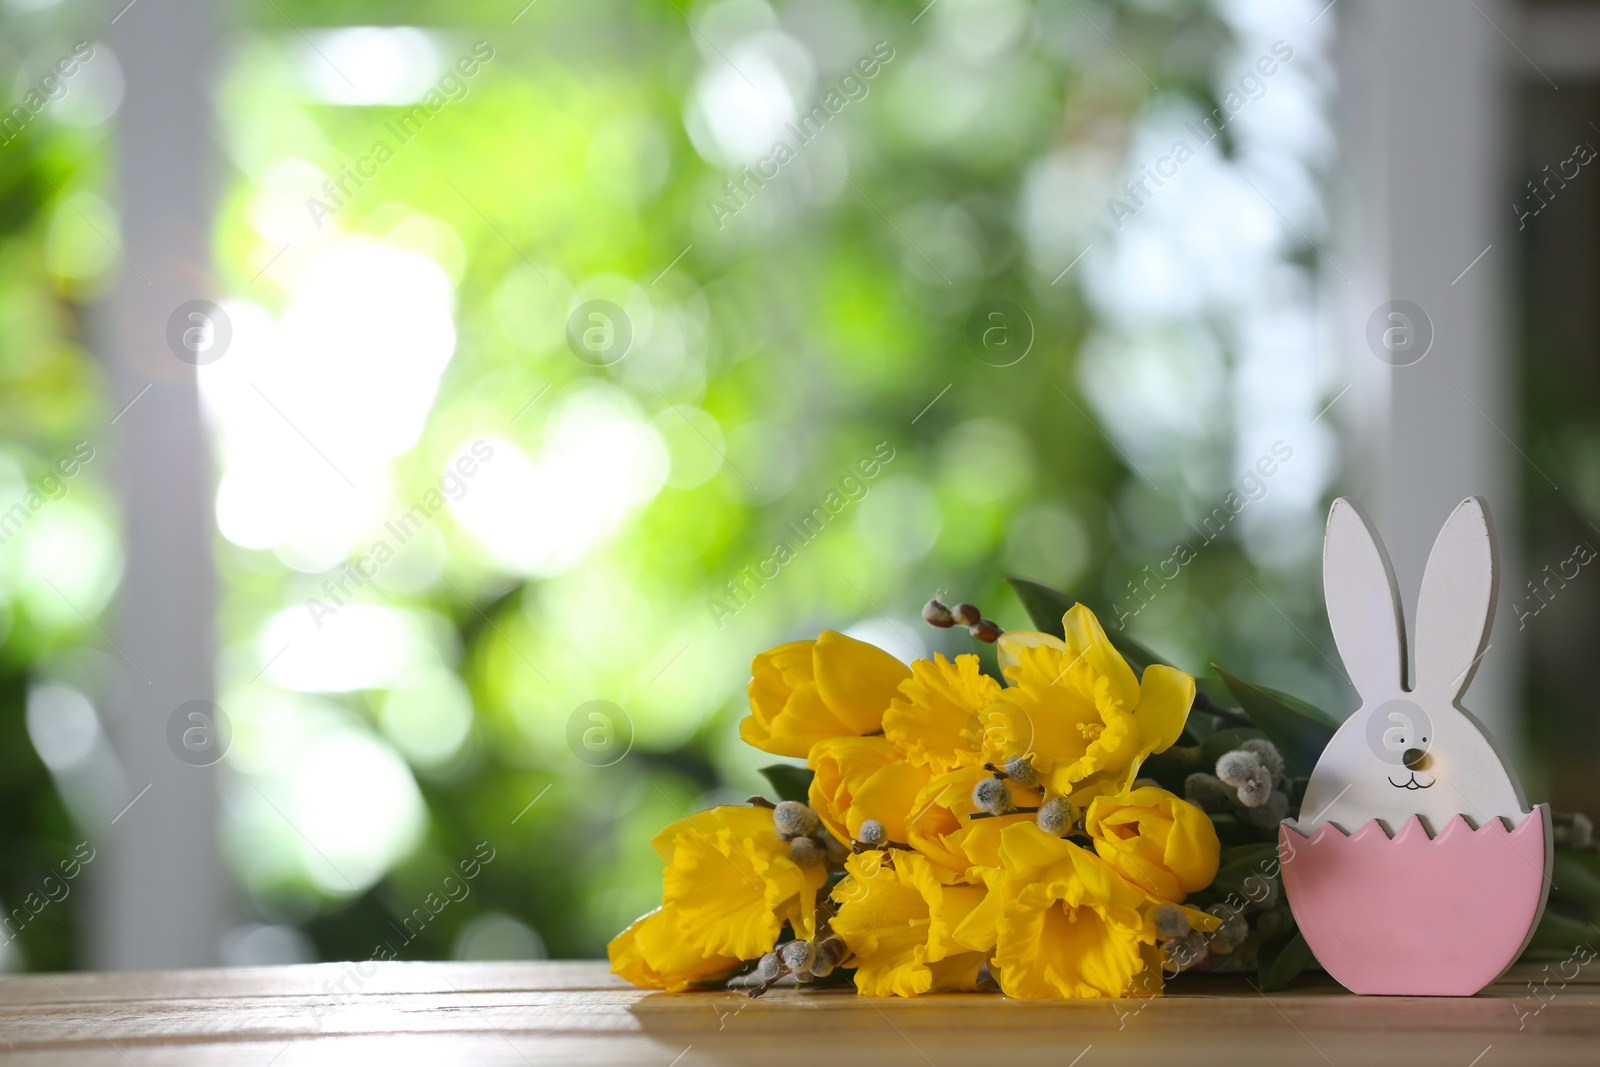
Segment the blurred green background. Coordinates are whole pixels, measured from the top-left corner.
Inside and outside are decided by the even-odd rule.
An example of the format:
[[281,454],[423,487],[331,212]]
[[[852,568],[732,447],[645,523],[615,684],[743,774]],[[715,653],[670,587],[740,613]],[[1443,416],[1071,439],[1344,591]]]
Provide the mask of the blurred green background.
[[[1337,472],[1339,415],[1316,417],[1339,388],[1320,342],[1314,241],[1326,231],[1330,20],[1309,22],[1315,6],[1186,0],[854,2],[368,3],[227,4],[224,50],[213,58],[218,204],[212,245],[232,346],[199,374],[218,464],[219,702],[234,721],[219,829],[237,894],[238,925],[218,951],[226,963],[367,958],[387,943],[401,959],[588,956],[660,897],[652,833],[697,806],[759,790],[765,757],[737,741],[750,657],[775,643],[838,627],[906,657],[968,648],[916,620],[921,603],[941,589],[1013,628],[1026,623],[1002,578],[1019,573],[1075,591],[1194,672],[1212,660],[1330,707],[1348,706],[1319,614],[1321,509]],[[117,507],[104,487],[115,426],[91,348],[93,307],[119,269],[111,123],[122,87],[98,6],[13,0],[0,14],[0,68],[16,101],[75,40],[95,41],[95,58],[0,151],[0,509],[85,440],[101,454],[1,547],[0,900],[9,910],[84,838],[73,808],[108,756],[93,712],[108,662],[93,621],[116,597]],[[6,967],[59,970],[84,957],[82,893],[72,893],[6,945]],[[1129,192],[1181,139],[1193,148],[1169,181]],[[493,851],[464,897],[436,907],[448,875]],[[789,529],[820,506],[830,521],[805,544]],[[1293,56],[1240,89],[1277,41]],[[1232,119],[1213,141],[1194,132],[1216,107]]]

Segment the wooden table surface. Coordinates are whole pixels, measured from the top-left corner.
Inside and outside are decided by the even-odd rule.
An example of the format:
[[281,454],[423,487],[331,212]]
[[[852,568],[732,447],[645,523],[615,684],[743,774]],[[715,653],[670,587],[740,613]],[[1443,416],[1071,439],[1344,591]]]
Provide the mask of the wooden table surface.
[[1348,995],[1322,975],[1304,977],[1285,991],[1263,996],[1240,977],[1183,976],[1162,1000],[1026,1003],[992,995],[941,995],[906,1001],[859,998],[848,990],[775,990],[757,1001],[731,992],[668,995],[637,990],[610,976],[601,962],[501,964],[377,963],[364,978],[349,964],[132,974],[29,975],[0,978],[0,1064],[233,1064],[281,1067],[297,1064],[638,1064],[671,1067],[717,1064],[828,1067],[841,1063],[967,1067],[1229,1064],[1436,1065],[1483,1067],[1600,1063],[1600,965],[1590,964],[1565,984],[1538,966],[1522,966],[1478,998],[1364,998]]

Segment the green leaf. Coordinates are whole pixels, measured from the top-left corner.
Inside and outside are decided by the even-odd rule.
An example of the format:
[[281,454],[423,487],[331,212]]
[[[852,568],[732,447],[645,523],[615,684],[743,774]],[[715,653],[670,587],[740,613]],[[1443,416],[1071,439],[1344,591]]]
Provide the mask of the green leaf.
[[803,803],[808,801],[810,785],[815,773],[808,768],[785,764],[778,764],[761,768],[760,772],[770,783],[779,800],[799,801]]
[[1273,693],[1239,679],[1213,663],[1213,668],[1238,700],[1241,707],[1281,752],[1290,776],[1308,775],[1335,732],[1335,726],[1322,717],[1298,710]]
[[1275,940],[1260,949],[1258,982],[1260,990],[1264,993],[1281,989],[1308,967],[1317,961],[1302,934],[1297,930],[1291,938]]
[[1061,592],[1045,585],[1026,579],[1011,577],[1007,579],[1035,627],[1042,632],[1050,633],[1059,638],[1064,638],[1063,616],[1076,602]]
[[1336,716],[1301,699],[1285,692],[1264,686],[1255,686],[1263,693],[1274,698],[1292,710],[1309,718],[1320,721],[1337,729],[1342,723]]

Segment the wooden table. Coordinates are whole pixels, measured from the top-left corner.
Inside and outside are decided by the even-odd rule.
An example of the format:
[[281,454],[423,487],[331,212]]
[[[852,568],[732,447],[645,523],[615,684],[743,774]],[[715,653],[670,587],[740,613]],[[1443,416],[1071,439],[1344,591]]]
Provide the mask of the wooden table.
[[1524,966],[1481,996],[1469,999],[1357,998],[1317,974],[1267,997],[1240,978],[1183,976],[1157,1001],[1012,1002],[997,995],[943,995],[909,1001],[860,999],[847,990],[775,990],[757,1001],[729,992],[671,995],[638,991],[611,977],[598,961],[501,964],[378,963],[363,977],[349,964],[137,974],[30,975],[0,978],[0,1064],[232,1064],[281,1067],[297,1064],[634,1064],[687,1067],[704,1064],[829,1067],[844,1063],[973,1067],[1227,1064],[1231,1067],[1302,1064],[1485,1067],[1600,1063],[1600,960],[1563,986],[1554,978],[1536,1000],[1527,986],[1548,976],[1539,966]]

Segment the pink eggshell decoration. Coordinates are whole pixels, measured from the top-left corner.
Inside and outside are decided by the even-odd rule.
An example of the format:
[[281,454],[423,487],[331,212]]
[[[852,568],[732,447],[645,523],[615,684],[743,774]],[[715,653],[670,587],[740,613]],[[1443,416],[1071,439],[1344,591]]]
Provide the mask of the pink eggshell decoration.
[[1280,827],[1279,847],[1283,884],[1300,929],[1320,964],[1343,986],[1358,994],[1471,996],[1492,982],[1519,956],[1543,909],[1547,886],[1547,808],[1542,805],[1510,832],[1497,817],[1475,830],[1458,814],[1431,840],[1415,815],[1391,839],[1377,820],[1369,821],[1348,836],[1331,823],[1324,823],[1307,838],[1287,825]]

